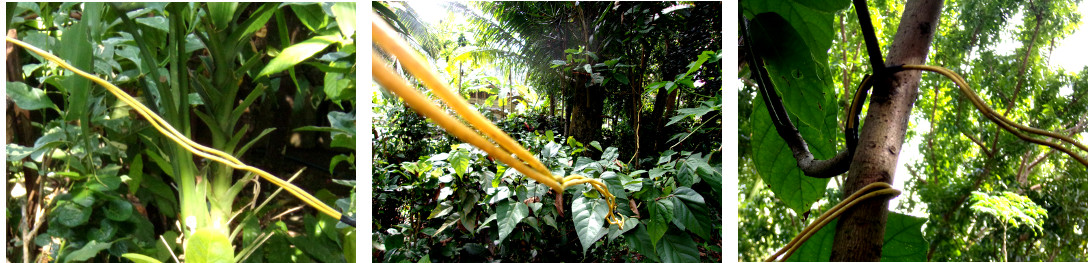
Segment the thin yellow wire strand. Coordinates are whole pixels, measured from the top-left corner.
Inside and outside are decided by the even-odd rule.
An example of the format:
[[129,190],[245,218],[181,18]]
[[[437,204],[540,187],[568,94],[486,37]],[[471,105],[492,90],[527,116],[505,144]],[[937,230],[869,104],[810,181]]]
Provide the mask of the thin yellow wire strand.
[[512,153],[535,169],[544,174],[552,173],[532,154],[485,118],[477,111],[471,108],[466,100],[460,95],[453,92],[451,88],[432,71],[418,54],[410,50],[407,43],[395,35],[394,30],[381,20],[375,20],[372,24],[374,42],[397,57],[403,67],[422,81],[444,102],[474,127],[488,136],[508,151]]
[[[422,58],[408,48],[408,44],[396,36],[392,28],[382,21],[375,19],[372,23],[374,42],[398,58],[402,66],[419,79],[450,107],[480,132],[474,131],[463,123],[442,110],[432,101],[410,85],[406,80],[388,68],[384,60],[376,57],[372,59],[373,75],[379,84],[403,99],[411,108],[434,121],[452,135],[483,150],[509,166],[535,180],[548,186],[561,195],[566,187],[589,182],[604,197],[609,208],[609,214],[605,217],[609,223],[623,227],[623,221],[615,216],[615,197],[608,190],[606,185],[599,180],[577,175],[565,177],[554,175],[533,155],[475,110],[471,109],[463,97],[453,92],[434,72],[430,71]],[[481,132],[496,142],[493,143],[479,133]],[[519,158],[514,159],[510,152]]]
[[[820,229],[828,224],[832,220],[851,207],[860,202],[873,197],[883,195],[899,195],[900,191],[892,188],[889,184],[882,182],[876,182],[870,184],[855,192],[841,202],[824,213],[808,226],[784,247],[777,252],[766,259],[766,262],[786,260],[806,241]],[[876,190],[873,189],[880,188]]]
[[609,212],[606,216],[606,220],[611,224],[617,225],[622,229],[624,224],[622,219],[616,217],[614,212],[616,205],[615,200],[615,196],[611,194],[606,185],[597,179],[587,178],[581,175],[571,175],[563,178],[563,186],[564,188],[585,183],[588,183],[592,186],[603,196],[609,208]]
[[296,186],[274,176],[258,168],[247,165],[230,155],[216,149],[204,146],[194,142],[183,135],[158,115],[117,87],[98,77],[78,69],[52,54],[26,43],[10,37],[6,37],[7,41],[20,46],[34,53],[102,86],[119,99],[135,109],[137,113],[146,118],[153,127],[162,134],[195,155],[224,164],[236,169],[252,172],[284,189],[315,209],[334,218],[341,219],[341,214]]
[[997,113],[984,102],[969,86],[964,78],[958,74],[948,69],[941,67],[925,65],[903,65],[903,69],[912,69],[928,71],[944,75],[952,80],[958,87],[969,99],[986,117],[1000,126],[1009,132],[1024,140],[1043,145],[1056,149],[1072,157],[1083,165],[1088,166],[1088,160],[1064,146],[1060,144],[1030,137],[1012,128],[1014,127],[1035,134],[1052,138],[1072,144],[1081,150],[1088,151],[1088,147],[1068,137],[1048,131],[1025,126],[1014,122]]
[[803,241],[808,239],[816,233],[821,228],[827,225],[835,218],[836,218],[854,205],[860,202],[873,197],[884,195],[890,195],[895,196],[901,193],[899,190],[893,189],[882,189],[880,190],[876,190],[851,201],[845,208],[837,211],[818,223],[813,230],[808,231],[802,238],[802,241],[797,243],[783,255],[782,260],[787,259],[799,249]]
[[[1072,157],[1088,167],[1088,161],[1079,155],[1074,153],[1063,145],[1026,136],[1015,129],[1018,129],[1070,143],[1082,150],[1088,151],[1088,147],[1068,137],[1048,131],[1025,126],[1014,122],[997,113],[984,102],[969,86],[964,78],[951,70],[941,67],[925,65],[903,65],[902,69],[910,69],[928,71],[940,74],[950,78],[972,103],[978,109],[989,119],[1011,133],[1024,140],[1054,148]],[[788,259],[800,246],[819,230],[850,207],[863,200],[880,195],[899,195],[900,191],[883,182],[875,182],[864,187],[823,214],[807,227],[796,237],[784,247],[769,257],[764,261],[780,261]],[[858,105],[852,103],[851,112],[859,111]],[[861,85],[863,88],[870,79],[867,76]],[[859,101],[860,91],[855,96],[855,102]],[[855,124],[848,120],[848,127],[853,127]],[[870,192],[874,188],[885,188]]]

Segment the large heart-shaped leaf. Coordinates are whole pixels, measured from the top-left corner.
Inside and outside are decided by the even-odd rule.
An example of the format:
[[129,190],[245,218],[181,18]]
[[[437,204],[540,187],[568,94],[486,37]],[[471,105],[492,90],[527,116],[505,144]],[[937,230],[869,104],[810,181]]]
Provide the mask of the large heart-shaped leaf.
[[666,234],[664,238],[659,242],[656,248],[656,251],[660,257],[662,262],[668,263],[677,262],[699,262],[699,252],[696,244],[686,232],[678,231],[674,231],[674,232]]
[[518,223],[528,216],[529,212],[529,208],[523,203],[511,200],[509,199],[499,204],[496,213],[498,217],[499,237],[500,243],[509,235]]
[[608,212],[608,207],[604,200],[595,198],[588,198],[583,195],[578,195],[572,203],[573,218],[576,231],[583,249],[583,254],[595,242],[603,236],[605,229],[603,225]]
[[[783,17],[773,13],[764,13],[756,16],[751,25],[752,42],[764,60],[775,90],[770,91],[779,93],[790,120],[798,129],[816,159],[827,159],[835,155],[836,137],[839,133],[837,126],[838,107],[835,103],[835,90],[831,85],[826,56],[821,57],[813,54],[824,52],[803,42],[799,33]],[[807,211],[810,205],[822,197],[828,180],[803,176],[791,151],[774,127],[761,93],[754,103],[751,117],[753,157],[757,172],[780,200],[800,214]]]

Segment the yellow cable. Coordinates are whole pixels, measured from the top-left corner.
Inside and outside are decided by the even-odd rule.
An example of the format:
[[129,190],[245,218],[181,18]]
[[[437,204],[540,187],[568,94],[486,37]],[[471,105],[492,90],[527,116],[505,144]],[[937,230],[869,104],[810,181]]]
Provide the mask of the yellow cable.
[[397,57],[403,67],[418,78],[452,109],[479,131],[474,130],[448,114],[387,66],[382,58],[372,57],[372,70],[375,81],[401,98],[413,109],[428,118],[433,120],[448,132],[461,140],[473,145],[534,180],[546,185],[561,195],[566,187],[588,183],[601,193],[609,207],[609,214],[605,217],[609,223],[623,227],[623,221],[615,216],[615,198],[608,190],[606,185],[599,180],[577,175],[565,177],[554,175],[532,154],[476,111],[472,109],[462,96],[455,93],[432,71],[418,54],[408,48],[408,44],[397,36],[392,28],[380,20],[374,20],[372,24],[373,32],[373,40],[376,44]]
[[417,90],[409,86],[406,80],[389,70],[381,58],[374,56],[372,60],[372,69],[375,80],[384,87],[403,99],[413,109],[428,118],[432,119],[440,126],[456,137],[477,147],[529,177],[550,187],[561,194],[563,190],[562,186],[550,176],[546,176],[537,171],[514,159],[509,152],[492,144],[486,139],[459,121],[447,114]]
[[467,101],[461,96],[453,92],[432,70],[428,70],[427,63],[417,54],[408,49],[408,44],[403,40],[395,36],[395,32],[390,26],[379,20],[372,23],[374,42],[397,57],[401,63],[408,71],[426,84],[436,95],[477,129],[481,131],[500,145],[523,160],[543,174],[551,174],[549,170],[538,160],[523,147],[481,115],[478,111],[471,109]]
[[6,37],[7,41],[20,46],[32,52],[104,87],[112,94],[136,110],[136,112],[148,120],[151,125],[162,134],[195,155],[224,164],[236,169],[252,172],[281,187],[307,204],[321,212],[343,221],[347,220],[354,221],[349,218],[345,218],[338,212],[299,188],[260,169],[245,164],[234,157],[219,150],[201,145],[192,141],[183,135],[158,115],[117,87],[106,81],[94,75],[85,72],[72,66],[63,60],[45,51],[26,43],[10,37]]

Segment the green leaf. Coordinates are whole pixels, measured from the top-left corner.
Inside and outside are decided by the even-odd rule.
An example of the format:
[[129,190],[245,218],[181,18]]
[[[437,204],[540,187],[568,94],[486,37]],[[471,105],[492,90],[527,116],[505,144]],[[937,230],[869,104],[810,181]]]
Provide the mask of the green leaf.
[[702,54],[698,55],[697,60],[692,62],[687,65],[688,71],[682,75],[689,76],[696,72],[711,56],[716,53],[713,51],[704,51]]
[[329,17],[325,15],[319,3],[315,3],[311,4],[294,4],[290,5],[291,10],[295,13],[299,20],[299,21],[313,32],[317,32],[325,27],[329,21]]
[[162,263],[162,262],[154,258],[140,254],[132,253],[126,253],[121,255],[123,257],[130,260],[131,260],[136,263]]
[[705,201],[703,197],[692,189],[687,187],[678,187],[672,194],[681,199],[688,202],[698,204],[705,204]]
[[116,199],[110,201],[106,208],[105,213],[108,218],[115,221],[125,221],[131,216],[133,208],[131,204],[127,200],[121,199]]
[[699,252],[696,244],[689,235],[683,232],[675,232],[668,233],[660,242],[658,246],[656,246],[656,251],[660,257],[662,262],[668,263],[677,262],[675,263],[686,262],[699,262]]
[[7,82],[7,96],[13,100],[20,108],[27,110],[35,110],[47,108],[54,108],[55,106],[42,89],[36,88],[31,88],[24,83],[20,82]]
[[[63,31],[59,45],[54,47],[54,53],[76,68],[84,71],[93,72],[93,56],[87,54],[93,54],[93,49],[90,41],[87,27],[85,23],[79,22]],[[84,115],[88,109],[88,104],[91,100],[91,91],[92,87],[89,80],[80,76],[74,75],[68,75],[63,81],[62,87],[67,92],[69,104],[65,112],[65,120],[69,121],[73,121]]]
[[74,227],[85,224],[89,220],[91,212],[89,208],[80,206],[72,202],[61,202],[50,214],[55,216],[59,223],[65,226]]
[[[336,101],[353,99],[355,96],[355,86],[352,78],[346,74],[333,72],[325,72],[323,90],[329,100]],[[347,64],[343,62],[333,62],[330,64]]]
[[650,208],[651,218],[656,219],[660,219],[665,222],[673,220],[674,210],[673,202],[666,200],[668,198],[653,201]]
[[666,126],[670,126],[678,122],[683,120],[689,116],[687,115],[678,115],[671,117],[669,121],[666,125]]
[[500,203],[496,210],[496,214],[498,218],[499,236],[499,243],[501,243],[514,229],[518,223],[528,216],[529,210],[527,206],[523,203],[511,200],[507,200],[507,201]]
[[339,238],[338,233],[334,232],[335,219],[321,214],[322,219],[317,219],[309,215],[305,215],[303,220],[306,228],[306,235],[299,235],[291,238],[290,242],[309,256],[318,260],[321,262],[334,263],[344,262],[344,258],[339,255],[339,250],[335,239]]
[[582,195],[579,195],[573,200],[571,208],[576,231],[584,252],[600,238],[604,232],[603,225],[608,212],[608,205],[601,199],[593,199],[587,198]]
[[355,35],[356,29],[356,2],[337,2],[332,5],[331,10],[336,20],[342,35],[346,38],[350,38]]
[[591,141],[590,144],[593,147],[599,151],[603,151],[602,147],[599,142],[595,141]]
[[707,163],[710,157],[709,155],[704,158],[701,158],[701,154],[694,154],[686,160],[685,164],[695,172],[705,183],[710,185],[715,192],[721,194],[722,178],[721,166],[713,167]]
[[609,227],[608,237],[610,241],[621,235],[622,235],[631,230],[636,228],[639,224],[638,218],[625,218],[622,230],[618,225],[614,225],[610,224]]
[[276,13],[275,10],[279,7],[280,3],[265,3],[255,11],[251,13],[249,17],[245,21],[238,25],[238,28],[244,28],[244,30],[235,30],[227,39],[239,39],[248,40],[249,36],[261,28],[264,27],[268,20]]
[[236,10],[238,6],[238,2],[214,2],[210,3],[207,3],[208,7],[208,13],[215,28],[221,30],[226,29],[228,25],[233,19]]
[[885,229],[884,245],[882,250],[881,261],[888,262],[921,262],[927,260],[927,255],[929,242],[926,241],[921,230],[927,219],[895,213],[889,213]]
[[330,175],[334,171],[337,165],[338,164],[345,161],[349,163],[354,170],[355,157],[354,154],[346,155],[340,154],[342,155],[337,155],[333,157],[330,161],[329,169]]
[[650,235],[647,229],[647,224],[643,223],[635,227],[634,231],[628,232],[625,236],[628,246],[632,248],[632,250],[646,256],[654,261],[661,261],[657,254],[651,241]]
[[[835,102],[835,88],[832,84],[826,55],[819,57],[815,53],[826,53],[826,49],[815,49],[800,40],[798,33],[780,16],[774,13],[759,14],[753,21],[751,31],[758,51],[766,63],[766,67],[776,90],[781,96],[784,108],[792,115],[796,115],[796,118],[791,118],[799,129],[807,128],[814,129],[820,136],[831,136],[838,133],[837,121],[828,122],[829,115],[837,116],[838,108]],[[805,138],[810,144],[819,143],[821,148],[835,141],[824,137]]]
[[142,154],[137,154],[132,160],[130,166],[128,175],[129,179],[126,183],[129,189],[129,194],[135,195],[139,187],[143,180],[143,173],[142,169],[143,167]]
[[[785,205],[799,214],[808,211],[812,204],[823,197],[829,178],[817,178],[806,176],[797,166],[791,150],[777,133],[770,119],[769,114],[760,97],[753,101],[753,111],[751,116],[752,134],[752,158],[756,171],[762,180],[769,186],[776,198],[782,201]],[[824,152],[810,142],[810,148],[817,159],[825,159],[829,157],[830,151]],[[818,137],[802,132],[802,136],[807,140]]]
[[356,230],[352,229],[347,232],[344,237],[343,252],[342,252],[347,263],[348,262],[356,262]]
[[648,171],[648,175],[650,179],[655,179],[665,174],[668,170],[665,169],[661,167],[655,167]]
[[993,216],[1003,223],[1009,224],[1016,229],[1021,224],[1026,224],[1031,227],[1033,231],[1042,230],[1042,226],[1045,219],[1048,215],[1046,210],[1029,198],[1013,192],[1003,192],[990,195],[983,192],[976,191],[971,193],[971,209],[977,212]]
[[747,15],[769,12],[785,15],[785,20],[800,33],[795,39],[801,40],[821,52],[813,54],[826,60],[828,53],[823,51],[829,50],[836,32],[835,16],[842,10],[850,6],[849,1],[845,0],[817,1],[782,0],[770,0],[766,1],[744,1],[741,6]]
[[6,144],[7,162],[13,162],[21,160],[26,157],[32,154],[35,148],[30,147],[26,147],[16,144]]
[[452,211],[453,207],[448,200],[442,202],[432,210],[430,214],[427,219],[431,219],[439,217],[446,215]]
[[467,172],[471,163],[469,158],[465,152],[460,151],[456,151],[449,157],[448,161],[450,165],[454,170],[458,177],[463,177]]
[[665,198],[673,202],[674,212],[673,223],[678,226],[681,230],[687,230],[706,239],[711,238],[710,231],[712,230],[712,226],[708,224],[713,218],[707,218],[712,217],[709,213],[708,209],[704,206],[689,206],[678,198]]
[[97,178],[93,178],[89,180],[86,184],[88,189],[91,189],[103,193],[110,191],[116,190],[120,187],[121,181],[120,177],[112,174],[99,174]]
[[96,199],[94,196],[93,191],[85,189],[79,189],[73,196],[71,201],[84,207],[92,207]]
[[322,36],[317,36],[302,42],[293,45],[284,49],[278,56],[273,59],[262,69],[258,75],[259,77],[277,73],[292,67],[299,63],[308,59],[317,53],[323,50],[330,45],[340,40],[340,37],[336,35],[326,35]]
[[629,80],[626,75],[625,75],[621,73],[617,73],[613,74],[613,78],[614,78],[621,83],[625,85],[629,84],[630,81]]
[[677,182],[679,186],[684,187],[691,187],[695,182],[698,177],[693,169],[688,166],[684,165],[679,168],[677,172],[675,177]]
[[103,219],[99,221],[99,226],[91,229],[88,233],[88,239],[95,240],[102,242],[106,242],[113,239],[116,234],[118,229],[115,223],[107,219]]
[[[626,175],[620,174],[610,171],[608,171],[601,174],[600,178],[606,185],[608,190],[613,194],[615,198],[620,199],[628,199],[623,183],[626,179],[628,181],[632,180]],[[626,178],[620,178],[622,177],[628,177]]]
[[186,242],[185,250],[186,262],[193,263],[229,263],[233,262],[234,254],[233,247],[225,234],[207,229],[197,229]]
[[155,16],[153,17],[142,17],[134,19],[138,24],[142,24],[155,29],[159,30],[163,32],[169,32],[169,23],[167,18],[162,16]]
[[660,240],[664,235],[668,229],[668,221],[663,219],[659,219],[655,218],[650,220],[646,223],[649,239],[652,245],[651,249],[655,249],[657,247]]
[[69,254],[65,258],[64,262],[82,262],[92,258],[98,254],[103,250],[107,249],[114,243],[99,243],[98,241],[92,240],[82,247],[80,249],[76,250]]

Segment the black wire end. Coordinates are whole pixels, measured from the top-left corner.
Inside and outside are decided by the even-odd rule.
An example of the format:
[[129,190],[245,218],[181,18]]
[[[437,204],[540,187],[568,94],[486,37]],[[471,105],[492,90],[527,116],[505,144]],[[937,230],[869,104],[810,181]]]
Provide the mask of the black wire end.
[[339,221],[351,226],[352,227],[356,227],[356,221],[352,218],[346,215],[341,214]]

